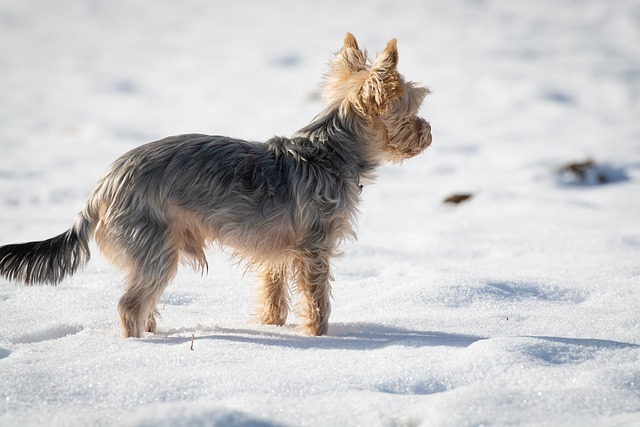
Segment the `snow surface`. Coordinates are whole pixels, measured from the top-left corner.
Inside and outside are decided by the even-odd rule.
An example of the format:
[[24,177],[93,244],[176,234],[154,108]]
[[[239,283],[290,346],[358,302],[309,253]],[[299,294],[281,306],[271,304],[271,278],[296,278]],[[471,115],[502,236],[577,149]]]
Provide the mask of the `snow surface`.
[[[345,255],[335,263],[334,301],[329,336],[308,338],[297,332],[295,315],[283,328],[261,326],[252,321],[253,277],[216,250],[209,251],[210,273],[203,277],[183,268],[162,299],[159,333],[139,339],[120,339],[115,306],[121,290],[121,276],[95,249],[88,268],[56,287],[24,287],[0,280],[0,426],[76,426],[99,425],[148,426],[291,426],[640,425],[640,3],[636,1],[427,1],[219,2],[200,0],[172,1],[0,0],[0,243],[45,239],[66,230],[99,176],[118,155],[140,144],[172,134],[198,132],[263,140],[275,134],[288,135],[308,122],[321,108],[317,88],[331,53],[337,50],[348,30],[373,54],[397,36],[401,72],[433,89],[421,112],[433,125],[434,146],[419,158],[381,169],[377,184],[365,187],[358,241],[344,245]],[[605,184],[557,172],[564,165],[592,159],[611,180]],[[441,200],[455,192],[471,192],[474,197],[458,205],[444,205]]]

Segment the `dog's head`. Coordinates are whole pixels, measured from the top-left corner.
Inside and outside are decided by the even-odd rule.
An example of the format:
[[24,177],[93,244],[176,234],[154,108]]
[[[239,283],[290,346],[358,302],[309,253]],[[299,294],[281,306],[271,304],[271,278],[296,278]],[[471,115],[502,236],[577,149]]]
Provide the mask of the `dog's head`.
[[337,108],[343,117],[356,121],[357,128],[364,132],[374,147],[374,156],[380,161],[397,162],[417,155],[431,144],[431,129],[429,123],[416,115],[429,90],[405,79],[397,70],[398,56],[396,39],[390,40],[384,50],[378,54],[373,62],[367,59],[366,51],[361,51],[352,33],[347,33],[343,46],[332,61],[324,85],[323,96],[329,108]]

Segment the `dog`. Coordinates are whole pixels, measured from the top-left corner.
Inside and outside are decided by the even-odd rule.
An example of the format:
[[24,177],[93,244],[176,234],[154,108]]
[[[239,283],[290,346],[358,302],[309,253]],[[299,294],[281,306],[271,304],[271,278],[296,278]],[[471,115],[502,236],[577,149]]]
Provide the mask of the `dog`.
[[391,39],[374,60],[369,59],[352,34],[347,33],[342,46],[330,63],[323,85],[324,108],[312,121],[289,138],[275,137],[264,142],[250,142],[223,136],[189,134],[170,137],[135,148],[117,159],[100,179],[69,230],[49,240],[2,246],[0,250],[0,276],[27,284],[56,284],[85,265],[90,257],[89,241],[94,238],[102,253],[125,274],[124,292],[117,305],[123,337],[141,337],[146,332],[156,333],[157,302],[183,262],[203,272],[208,270],[204,249],[213,241],[230,248],[258,277],[257,317],[262,324],[284,325],[289,312],[290,286],[301,295],[299,305],[303,331],[310,335],[324,335],[328,330],[330,311],[331,260],[339,254],[338,247],[345,238],[355,238],[354,223],[363,183],[372,181],[376,167],[386,163],[397,163],[422,153],[432,142],[430,123],[416,115],[429,89],[405,79],[397,70],[398,56],[396,39]]

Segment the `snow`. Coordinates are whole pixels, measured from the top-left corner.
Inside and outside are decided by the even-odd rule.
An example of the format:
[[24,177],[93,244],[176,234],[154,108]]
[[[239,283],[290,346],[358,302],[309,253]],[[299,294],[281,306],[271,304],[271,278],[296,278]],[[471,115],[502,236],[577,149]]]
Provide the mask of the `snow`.
[[[253,276],[231,262],[227,254],[211,248],[206,277],[183,268],[161,299],[159,333],[139,339],[121,339],[115,306],[121,290],[121,276],[94,248],[88,268],[56,287],[24,287],[0,279],[0,425],[245,426],[321,426],[640,425],[640,3],[636,1],[489,1],[245,2],[171,1],[1,0],[0,11],[0,243],[45,239],[66,230],[99,176],[118,155],[143,143],[172,134],[199,132],[260,140],[294,132],[321,110],[317,89],[327,62],[348,30],[373,54],[397,36],[402,74],[433,89],[420,113],[433,124],[434,145],[420,157],[380,170],[378,182],[364,188],[357,242],[346,243],[343,257],[336,261],[331,324],[328,337],[301,336],[294,315],[283,328],[263,326],[252,320]],[[585,179],[559,171],[569,163],[594,161]],[[459,205],[442,204],[444,197],[464,191],[474,196]]]

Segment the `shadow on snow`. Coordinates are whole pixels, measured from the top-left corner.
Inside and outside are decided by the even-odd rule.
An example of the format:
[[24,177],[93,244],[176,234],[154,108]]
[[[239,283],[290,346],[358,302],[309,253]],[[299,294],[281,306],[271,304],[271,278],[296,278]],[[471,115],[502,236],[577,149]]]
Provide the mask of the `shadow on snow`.
[[413,347],[441,346],[458,347],[467,347],[475,342],[486,338],[477,336],[414,330],[368,323],[337,323],[330,326],[329,335],[319,337],[302,335],[296,335],[292,328],[284,327],[291,333],[284,333],[254,329],[233,329],[217,327],[209,328],[199,326],[193,329],[184,328],[159,333],[153,337],[142,338],[142,341],[157,344],[167,344],[172,345],[188,343],[193,338],[182,335],[186,333],[195,333],[195,340],[222,340],[259,345],[304,349],[324,349],[363,350],[381,348],[394,345]]

